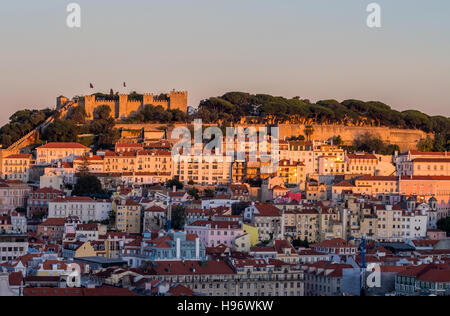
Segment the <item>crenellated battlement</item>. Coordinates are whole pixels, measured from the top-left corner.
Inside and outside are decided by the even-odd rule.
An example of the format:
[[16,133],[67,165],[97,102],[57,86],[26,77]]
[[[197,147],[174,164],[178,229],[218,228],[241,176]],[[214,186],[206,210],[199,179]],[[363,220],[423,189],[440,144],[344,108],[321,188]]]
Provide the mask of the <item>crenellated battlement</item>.
[[[87,95],[79,99],[79,106],[83,106],[89,119],[94,119],[94,112],[97,107],[104,105],[110,107],[112,116],[117,119],[124,118],[134,115],[142,109],[146,105],[162,106],[166,110],[170,109],[172,110],[177,109],[187,113],[188,91],[179,91],[173,90],[168,93],[156,95],[153,93],[146,93],[141,95],[142,97],[140,100],[130,99],[128,94],[110,95],[112,96],[105,95],[104,97],[93,95]],[[63,100],[58,100],[57,106],[60,106]]]

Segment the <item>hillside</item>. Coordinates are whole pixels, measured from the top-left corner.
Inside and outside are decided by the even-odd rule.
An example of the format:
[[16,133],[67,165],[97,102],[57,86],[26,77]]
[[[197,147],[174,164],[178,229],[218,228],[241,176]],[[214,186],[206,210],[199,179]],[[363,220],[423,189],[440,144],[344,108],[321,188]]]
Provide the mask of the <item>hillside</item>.
[[263,94],[252,94],[240,92],[229,92],[220,97],[214,97],[201,101],[195,116],[207,123],[218,122],[231,122],[235,123],[242,122],[242,118],[246,116],[246,121],[254,123],[316,125],[334,125],[370,127],[388,127],[398,129],[414,129],[434,134],[434,140],[429,140],[421,144],[425,149],[439,151],[450,150],[450,118],[442,116],[429,116],[419,111],[411,110],[400,112],[393,109],[388,105],[377,101],[364,101],[351,99],[340,102],[333,100],[323,100],[312,104],[309,100],[298,97],[290,99]]
[[[397,149],[396,144],[401,148],[419,147],[422,151],[441,151],[450,150],[450,119],[442,116],[429,116],[419,111],[411,110],[400,112],[393,109],[388,105],[377,101],[346,100],[342,102],[334,100],[323,100],[312,104],[309,100],[298,97],[290,99],[263,94],[252,94],[241,92],[230,92],[218,97],[214,97],[201,101],[196,111],[188,116],[188,121],[199,117],[206,123],[228,126],[234,124],[278,124],[284,132],[282,136],[303,136],[308,128],[315,131],[313,137],[328,138],[334,137],[337,142],[348,146],[350,150],[373,150],[385,153],[390,153]],[[110,111],[105,107],[99,106],[96,111],[96,119],[89,122],[83,109],[78,107],[72,107],[67,116],[58,118],[39,136],[44,141],[77,141],[77,135],[87,133],[98,135],[93,143],[85,145],[93,145],[98,148],[110,147],[119,137],[113,128],[118,122],[110,117]],[[54,112],[50,110],[20,110],[10,117],[10,122],[0,129],[0,140],[4,149],[34,129]],[[185,122],[185,116],[179,111],[165,110],[159,106],[146,105],[138,114],[119,123],[168,123]],[[359,144],[364,133],[369,134],[364,140],[364,145]],[[433,134],[434,137],[426,138],[426,133]],[[389,131],[384,131],[382,127],[389,127]]]

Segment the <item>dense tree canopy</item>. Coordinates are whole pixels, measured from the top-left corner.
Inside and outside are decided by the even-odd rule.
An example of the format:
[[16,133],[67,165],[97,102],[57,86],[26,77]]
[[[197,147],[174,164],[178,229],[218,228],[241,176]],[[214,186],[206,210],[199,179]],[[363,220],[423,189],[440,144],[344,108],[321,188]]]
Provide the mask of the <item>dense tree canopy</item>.
[[371,101],[367,102],[358,100],[350,99],[340,102],[333,100],[322,100],[313,104],[308,100],[302,100],[298,97],[290,99],[262,94],[253,95],[248,93],[238,92],[229,92],[220,97],[214,97],[201,101],[195,116],[207,123],[215,123],[219,121],[234,123],[239,122],[242,116],[255,117],[261,120],[268,119],[274,122],[289,122],[295,124],[340,124],[358,126],[366,125],[373,126],[386,126],[396,128],[418,129],[435,134],[435,139],[431,149],[437,151],[450,150],[450,118],[442,116],[429,116],[419,111],[411,110],[400,112],[393,109],[388,105],[377,101]]
[[46,120],[53,112],[52,110],[48,109],[42,110],[21,110],[14,113],[9,119],[9,123],[3,126],[0,130],[0,142],[3,147],[8,147],[21,138],[30,132],[40,124]]
[[399,151],[398,145],[395,145],[384,143],[381,138],[374,136],[369,133],[366,133],[355,139],[353,144],[353,148],[349,148],[347,149],[365,152],[374,152],[379,154],[390,155],[394,154],[396,150]]
[[447,236],[450,236],[450,217],[440,219],[437,223],[437,227],[441,230],[445,231],[447,234]]
[[103,195],[106,193],[103,189],[100,180],[94,175],[88,174],[84,174],[79,176],[72,193],[73,196],[90,196]]

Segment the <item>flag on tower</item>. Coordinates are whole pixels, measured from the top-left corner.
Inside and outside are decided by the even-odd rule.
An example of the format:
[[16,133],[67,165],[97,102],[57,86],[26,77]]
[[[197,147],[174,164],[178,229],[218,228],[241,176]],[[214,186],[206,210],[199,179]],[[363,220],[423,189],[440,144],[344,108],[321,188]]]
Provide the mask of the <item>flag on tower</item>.
[[93,89],[94,87],[94,86],[91,82],[90,84],[90,88]]
[[126,87],[126,82],[123,82],[123,87]]

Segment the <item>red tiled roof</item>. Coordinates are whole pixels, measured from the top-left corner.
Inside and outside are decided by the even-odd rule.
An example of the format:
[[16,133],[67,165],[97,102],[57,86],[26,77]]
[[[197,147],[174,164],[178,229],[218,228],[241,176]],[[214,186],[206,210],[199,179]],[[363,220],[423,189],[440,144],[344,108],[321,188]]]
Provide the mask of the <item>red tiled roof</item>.
[[434,156],[445,156],[448,154],[445,152],[423,152],[416,150],[410,150],[410,154],[413,155],[417,155]]
[[156,206],[153,206],[145,210],[144,212],[166,212],[167,210],[158,206],[154,205]]
[[231,274],[235,274],[234,270],[224,261],[220,260],[219,261],[212,260],[201,263],[198,261],[161,261],[155,262],[152,268],[154,273],[157,275],[206,275],[225,274],[229,275]]
[[349,154],[351,153],[347,154],[347,158],[352,159],[373,159],[377,160],[377,157],[373,154],[363,153],[365,154]]
[[71,149],[89,149],[89,148],[81,144],[73,142],[51,142],[36,148],[39,149],[62,149],[66,148]]
[[450,283],[450,269],[444,270],[432,269],[417,277],[417,281],[431,282],[446,283]]
[[355,187],[354,185],[347,181],[342,181],[337,184],[332,186],[335,187]]
[[65,219],[63,218],[49,218],[42,223],[37,226],[64,226],[65,224]]
[[173,296],[192,296],[194,295],[194,291],[180,284],[177,285],[169,289],[171,290],[167,291]]
[[60,203],[77,202],[95,202],[92,198],[88,197],[74,196],[66,196],[62,197],[58,197],[50,202],[56,203]]
[[412,160],[414,161],[413,162],[423,163],[421,162],[428,163],[450,163],[450,158],[416,158]]
[[376,176],[364,175],[357,179],[356,181],[397,181],[398,179],[398,177],[392,176]]
[[10,155],[5,158],[6,159],[31,159],[32,155],[30,154],[12,154],[14,155]]
[[260,214],[254,214],[254,216],[260,216],[275,217],[280,216],[280,210],[272,204],[266,203],[262,203],[258,204],[254,204],[257,209],[259,213]]

